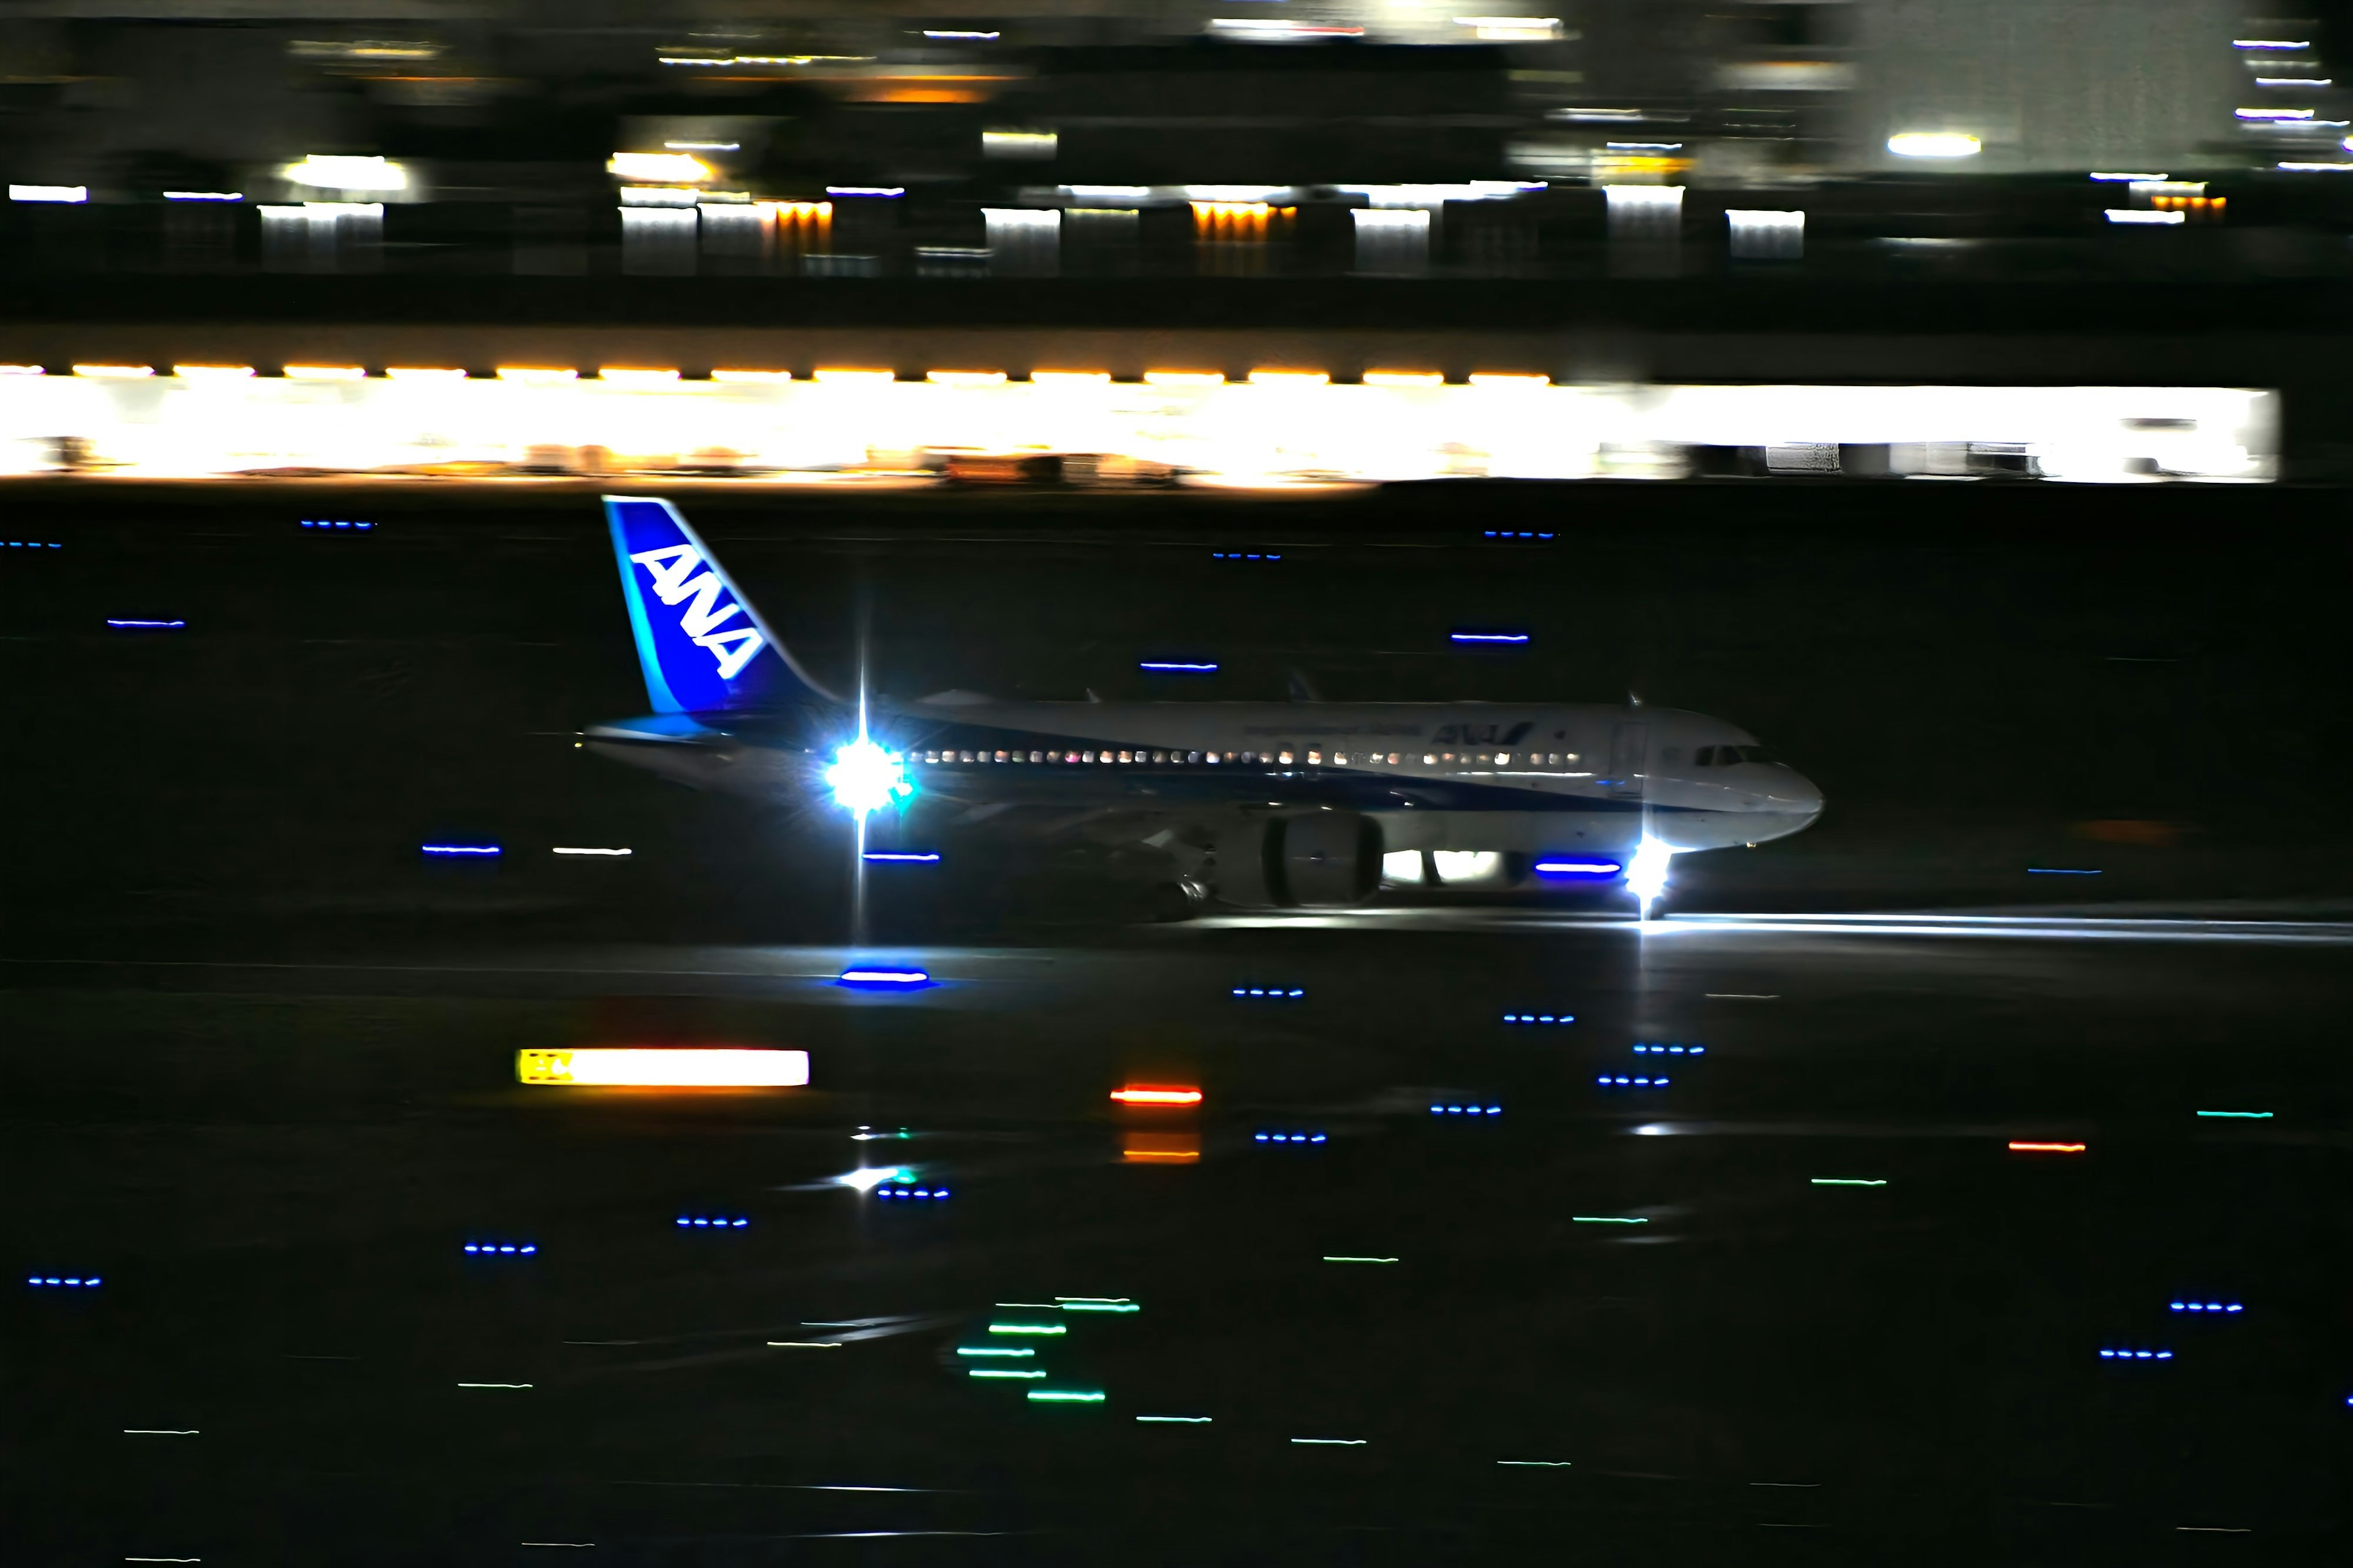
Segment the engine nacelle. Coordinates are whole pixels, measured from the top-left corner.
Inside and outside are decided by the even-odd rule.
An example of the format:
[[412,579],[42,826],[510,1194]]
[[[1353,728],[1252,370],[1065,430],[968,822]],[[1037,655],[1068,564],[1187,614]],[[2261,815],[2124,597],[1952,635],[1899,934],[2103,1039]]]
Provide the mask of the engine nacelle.
[[1303,816],[1239,820],[1215,835],[1213,888],[1220,901],[1244,908],[1346,908],[1364,902],[1378,889],[1382,867],[1382,835],[1377,822],[1355,812],[1321,812]]

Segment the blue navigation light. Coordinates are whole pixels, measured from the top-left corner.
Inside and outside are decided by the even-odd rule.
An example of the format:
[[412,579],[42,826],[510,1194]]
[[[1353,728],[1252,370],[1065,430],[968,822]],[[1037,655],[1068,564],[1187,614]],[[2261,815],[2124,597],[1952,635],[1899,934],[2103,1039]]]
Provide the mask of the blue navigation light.
[[2101,1358],[2121,1361],[2158,1361],[2173,1359],[2173,1352],[2168,1350],[2126,1349],[2112,1349],[2103,1348],[2097,1352]]
[[748,1217],[732,1217],[681,1216],[675,1221],[676,1226],[700,1228],[745,1228],[748,1225]]
[[96,1276],[79,1277],[74,1276],[58,1277],[28,1276],[26,1281],[29,1288],[97,1288],[102,1283],[101,1279]]
[[1496,1116],[1502,1114],[1503,1109],[1500,1105],[1482,1106],[1475,1103],[1432,1103],[1429,1109],[1430,1113],[1436,1115],[1448,1115]]
[[136,630],[164,630],[184,629],[187,623],[181,619],[164,620],[160,619],[108,618],[105,624],[111,627]]
[[375,525],[370,521],[315,520],[301,520],[300,526],[305,529],[353,531],[371,531]]
[[428,844],[419,845],[420,852],[427,856],[448,857],[474,856],[479,857],[497,857],[502,854],[502,847],[496,845]]
[[2097,876],[2104,873],[2096,868],[2040,868],[2029,867],[2026,874],[2073,876]]
[[470,1255],[491,1256],[525,1256],[536,1254],[535,1244],[470,1242],[463,1246],[464,1252]]
[[922,969],[854,968],[842,971],[836,983],[847,988],[891,991],[901,991],[923,988],[933,984],[929,973]]
[[1507,1013],[1503,1016],[1503,1022],[1508,1025],[1531,1025],[1563,1026],[1574,1024],[1577,1020],[1573,1015],[1564,1014]]
[[1529,634],[1523,633],[1490,632],[1456,632],[1450,635],[1450,641],[1459,644],[1491,645],[1524,645],[1530,641]]
[[1212,552],[1213,558],[1226,560],[1278,561],[1283,558],[1281,554],[1273,552]]
[[1663,1044],[1648,1044],[1639,1043],[1632,1046],[1631,1050],[1637,1054],[1699,1055],[1705,1054],[1706,1047],[1695,1045],[1688,1046],[1680,1043]]
[[1623,870],[1623,863],[1604,859],[1583,859],[1557,858],[1539,860],[1534,864],[1534,870],[1541,876],[1579,879],[1603,879],[1614,877]]
[[1255,1132],[1253,1141],[1260,1143],[1279,1144],[1321,1144],[1327,1142],[1327,1136],[1324,1132],[1290,1131],[1262,1131]]
[[831,789],[836,804],[861,817],[884,807],[900,804],[913,795],[915,786],[906,778],[902,754],[886,749],[861,732],[858,738],[838,748],[833,763],[824,769],[821,777]]
[[1667,1077],[1631,1076],[1602,1074],[1598,1078],[1597,1083],[1606,1086],[1623,1086],[1654,1088],[1662,1088],[1669,1086],[1670,1080]]
[[1482,537],[1493,539],[1532,539],[1549,540],[1555,537],[1554,532],[1538,532],[1488,530],[1482,531]]
[[1219,665],[1213,662],[1162,661],[1142,661],[1137,668],[1148,672],[1173,673],[1213,673],[1219,670]]
[[2176,1300],[2168,1303],[2168,1310],[2175,1312],[2233,1314],[2242,1311],[2242,1303],[2234,1302],[2208,1302]]
[[1239,986],[1231,988],[1231,994],[1236,997],[1275,999],[1302,999],[1304,994],[1303,988],[1274,986],[1258,986],[1247,987]]
[[902,851],[871,850],[863,852],[862,858],[867,862],[892,863],[934,864],[941,862],[940,853],[930,851]]
[[926,1200],[937,1199],[944,1200],[951,1195],[950,1190],[944,1187],[934,1188],[884,1185],[874,1189],[873,1195],[880,1199]]

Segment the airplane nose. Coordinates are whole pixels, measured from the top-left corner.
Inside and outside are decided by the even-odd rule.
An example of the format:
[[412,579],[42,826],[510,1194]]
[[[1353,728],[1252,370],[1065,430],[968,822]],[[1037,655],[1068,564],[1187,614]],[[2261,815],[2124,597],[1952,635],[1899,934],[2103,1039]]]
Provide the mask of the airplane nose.
[[1820,788],[1811,780],[1789,769],[1786,780],[1777,781],[1771,792],[1774,805],[1802,816],[1810,823],[1820,816],[1824,806],[1824,797]]

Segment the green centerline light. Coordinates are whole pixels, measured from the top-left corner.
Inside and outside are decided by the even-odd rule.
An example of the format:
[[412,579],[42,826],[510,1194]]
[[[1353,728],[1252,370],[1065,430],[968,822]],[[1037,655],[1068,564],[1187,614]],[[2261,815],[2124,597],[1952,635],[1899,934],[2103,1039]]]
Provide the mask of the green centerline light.
[[987,1331],[997,1334],[1010,1334],[1060,1336],[1067,1332],[1066,1325],[1059,1324],[991,1324]]
[[1060,1304],[1064,1311],[1087,1311],[1133,1313],[1140,1310],[1138,1304],[1100,1301],[1066,1300]]
[[1649,1219],[1642,1217],[1603,1216],[1572,1215],[1573,1223],[1588,1223],[1637,1225],[1649,1223]]
[[1022,1369],[1006,1369],[976,1368],[968,1370],[968,1376],[974,1378],[1009,1379],[1031,1380],[1043,1378],[1047,1375],[1043,1371]]
[[1820,1185],[1874,1187],[1889,1184],[1883,1179],[1829,1178],[1810,1178],[1810,1184]]
[[1335,1263],[1395,1264],[1400,1260],[1394,1257],[1343,1256],[1324,1255],[1321,1261]]
[[2264,1111],[2207,1110],[2201,1110],[2194,1113],[2200,1118],[2265,1119],[2272,1119],[2274,1113]]
[[1019,1358],[1035,1357],[1035,1349],[1027,1348],[982,1346],[978,1347],[958,1347],[956,1353],[963,1356],[991,1357],[1015,1357]]
[[1028,1391],[1027,1397],[1029,1401],[1043,1402],[1098,1404],[1103,1402],[1105,1395],[1102,1391],[1090,1391],[1043,1389]]
[[1134,1419],[1142,1423],[1195,1424],[1210,1424],[1214,1418],[1207,1416],[1172,1415],[1139,1415]]

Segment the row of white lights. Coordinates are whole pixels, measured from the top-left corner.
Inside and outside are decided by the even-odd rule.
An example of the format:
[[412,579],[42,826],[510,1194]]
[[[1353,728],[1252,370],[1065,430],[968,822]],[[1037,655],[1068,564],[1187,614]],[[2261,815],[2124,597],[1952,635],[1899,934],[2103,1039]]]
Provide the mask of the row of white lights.
[[[648,387],[677,384],[686,379],[681,370],[665,368],[603,368],[588,379],[621,386]],[[1142,375],[1142,384],[1163,388],[1209,388],[1230,384],[1220,372],[1152,371]],[[1374,370],[1362,374],[1363,384],[1403,388],[1438,387],[1447,383],[1443,372]],[[367,369],[355,365],[288,365],[281,367],[286,380],[353,383],[368,378]],[[923,381],[935,386],[982,387],[1008,384],[1013,379],[1002,371],[926,371]],[[1328,372],[1295,370],[1256,370],[1248,374],[1247,384],[1255,386],[1323,386],[1332,382]],[[818,369],[809,379],[823,384],[881,385],[898,383],[897,372],[876,369]],[[502,366],[493,373],[500,381],[543,384],[583,380],[576,368]],[[243,380],[259,374],[253,365],[174,364],[168,374],[183,380]],[[1034,371],[1027,378],[1031,384],[1065,387],[1109,385],[1116,379],[1108,372]],[[151,364],[73,363],[72,374],[93,379],[138,380],[157,375]],[[1517,373],[1473,373],[1466,380],[1473,387],[1540,388],[1552,384],[1548,374]],[[392,366],[382,373],[392,381],[446,382],[469,379],[470,372],[460,368]],[[708,379],[722,384],[780,384],[795,381],[795,373],[783,370],[715,369]],[[0,364],[0,375],[36,376],[47,374],[38,364]]]

